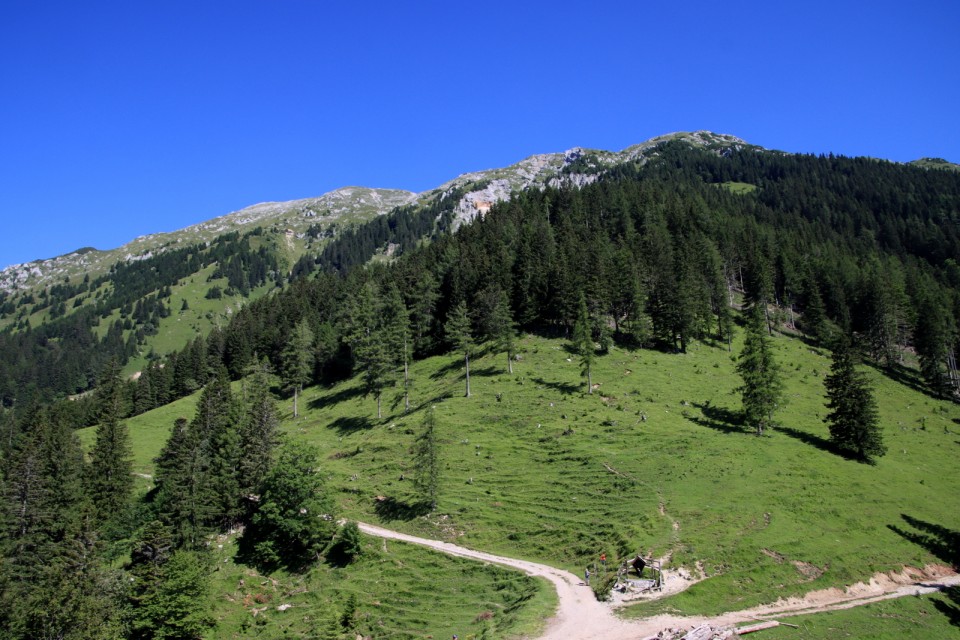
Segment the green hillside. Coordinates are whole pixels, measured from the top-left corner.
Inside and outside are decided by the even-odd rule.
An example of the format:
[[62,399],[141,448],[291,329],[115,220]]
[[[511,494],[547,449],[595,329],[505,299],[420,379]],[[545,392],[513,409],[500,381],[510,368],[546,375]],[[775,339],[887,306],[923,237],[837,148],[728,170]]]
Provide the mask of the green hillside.
[[[960,495],[960,478],[953,472],[960,435],[960,407],[938,401],[871,370],[888,454],[874,466],[854,462],[832,452],[825,424],[823,376],[829,371],[829,354],[783,334],[773,340],[777,360],[785,367],[787,405],[775,417],[781,425],[761,438],[739,422],[738,378],[729,352],[723,347],[698,342],[685,355],[616,349],[598,359],[594,370],[595,394],[588,394],[564,341],[525,335],[512,376],[507,374],[504,354],[488,354],[472,362],[472,398],[463,397],[462,363],[454,355],[434,357],[414,364],[414,411],[404,415],[399,398],[388,394],[390,410],[378,421],[374,399],[363,396],[359,380],[304,390],[301,418],[293,420],[288,401],[283,429],[294,437],[316,443],[324,453],[321,469],[347,516],[514,557],[533,559],[579,572],[601,552],[621,560],[640,550],[658,557],[671,554],[670,566],[701,567],[709,578],[679,596],[628,613],[640,616],[665,609],[689,614],[715,614],[832,586],[851,585],[878,572],[947,561],[918,542],[933,526],[960,532],[955,496]],[[411,448],[426,406],[436,406],[442,466],[438,508],[429,515],[418,511]],[[139,468],[147,472],[174,417],[192,412],[191,404],[160,409],[128,421]],[[361,609],[386,596],[374,588],[360,596]],[[431,579],[457,582],[456,570]]]
[[[960,264],[960,175],[868,159],[771,153],[731,138],[698,133],[664,138],[614,155],[583,150],[529,158],[498,178],[468,173],[423,201],[335,232],[317,227],[313,251],[297,259],[270,230],[238,232],[113,265],[108,274],[0,298],[9,325],[0,332],[0,621],[14,637],[146,638],[203,634],[410,637],[441,633],[493,638],[526,633],[549,609],[549,589],[508,572],[471,568],[364,538],[340,520],[374,521],[408,532],[581,572],[603,552],[614,564],[641,551],[704,578],[679,595],[628,609],[634,618],[662,612],[709,615],[868,580],[878,572],[959,566],[956,450],[960,437]],[[890,611],[938,612],[931,634],[956,626],[949,591]],[[850,635],[873,635],[877,607],[842,621]],[[829,387],[831,411],[845,411],[846,435],[827,426]],[[446,618],[425,594],[441,584]],[[500,199],[512,176],[531,187]],[[602,599],[608,576],[598,575],[593,587]]]

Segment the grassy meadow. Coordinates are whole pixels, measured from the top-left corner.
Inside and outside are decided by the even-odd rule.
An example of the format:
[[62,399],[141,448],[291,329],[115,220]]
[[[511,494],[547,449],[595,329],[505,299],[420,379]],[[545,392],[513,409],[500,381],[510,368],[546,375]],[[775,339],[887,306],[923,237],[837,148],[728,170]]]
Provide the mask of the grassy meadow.
[[[869,466],[837,455],[828,441],[823,381],[830,367],[829,353],[782,334],[771,339],[785,382],[785,403],[776,416],[780,426],[759,438],[740,421],[734,356],[722,344],[695,343],[686,354],[615,349],[595,361],[593,394],[586,393],[577,361],[561,340],[525,335],[511,376],[504,354],[485,353],[471,360],[471,398],[464,397],[463,361],[452,354],[413,363],[412,411],[405,415],[398,387],[384,397],[384,419],[376,419],[376,399],[364,396],[358,379],[303,391],[300,418],[293,420],[291,400],[281,401],[285,431],[326,451],[321,464],[329,488],[336,494],[344,516],[518,558],[541,561],[579,573],[603,551],[613,564],[636,553],[672,557],[669,566],[700,567],[709,578],[674,597],[629,608],[625,616],[644,616],[659,612],[710,614],[744,608],[817,589],[853,584],[878,572],[957,560],[946,539],[960,531],[960,477],[957,473],[960,406],[925,396],[911,370],[897,371],[896,380],[870,368],[888,454]],[[466,563],[407,548],[402,558],[375,554],[363,560],[385,571],[403,565],[398,575],[408,589],[454,590],[464,612],[451,623],[463,629],[487,596],[458,591]],[[364,583],[354,570],[320,568],[301,578],[283,577],[285,586],[316,608],[340,590],[356,590],[362,611],[375,616],[396,593],[388,578],[366,566],[357,571],[380,577]],[[442,468],[437,509],[425,514],[413,486],[412,446],[427,406],[436,411]],[[129,420],[138,472],[146,475],[176,416],[191,417],[195,400],[189,399]],[[412,596],[388,616],[393,633],[376,637],[425,637],[434,601]],[[868,632],[877,614],[858,610],[812,617],[808,638],[827,637],[834,616],[851,618],[844,628]],[[515,634],[550,606],[542,584],[517,615],[527,623],[498,624],[496,635]],[[247,596],[229,592],[239,566],[218,589],[225,595],[217,600],[227,627],[259,622],[236,622],[223,601]],[[521,580],[501,569],[485,568],[480,581],[496,593],[498,580]],[[912,605],[899,603],[897,617],[920,615]],[[934,626],[951,632],[950,617],[941,614]],[[390,543],[390,555],[404,546]]]

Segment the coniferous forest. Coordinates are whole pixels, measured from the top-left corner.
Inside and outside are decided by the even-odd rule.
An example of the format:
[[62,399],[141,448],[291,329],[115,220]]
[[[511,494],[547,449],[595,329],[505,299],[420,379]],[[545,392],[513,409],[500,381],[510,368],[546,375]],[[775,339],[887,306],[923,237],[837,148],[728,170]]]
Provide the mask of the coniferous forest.
[[[72,314],[63,308],[41,327],[17,324],[0,333],[0,471],[2,479],[0,610],[4,638],[193,638],[206,632],[214,622],[195,604],[204,598],[207,536],[245,525],[240,556],[253,567],[297,571],[330,546],[336,530],[337,505],[313,471],[320,452],[279,438],[276,396],[292,397],[306,387],[358,376],[377,403],[386,388],[407,389],[406,371],[411,361],[449,351],[468,367],[475,344],[490,343],[509,360],[516,330],[572,340],[586,378],[596,346],[684,353],[694,342],[727,351],[735,332],[751,332],[761,356],[764,336],[787,330],[836,353],[834,366],[837,442],[866,463],[885,452],[872,429],[871,398],[851,364],[865,359],[896,379],[918,379],[930,396],[956,399],[960,388],[955,356],[960,346],[960,174],[861,158],[791,155],[746,148],[712,151],[667,141],[644,163],[620,164],[584,187],[560,186],[521,192],[454,232],[450,208],[463,194],[456,192],[426,208],[408,207],[349,229],[284,272],[277,253],[238,234],[118,266],[104,280],[52,288],[30,304],[57,306],[110,280],[112,293]],[[168,287],[211,263],[237,293],[271,283],[270,293],[238,309],[227,324],[150,361],[135,381],[119,374],[169,307]],[[149,492],[134,496],[124,420],[200,391],[196,416],[173,423]],[[96,447],[85,457],[73,430],[97,424]],[[99,338],[94,328],[116,307],[127,312]],[[303,503],[330,517],[303,522],[296,516]],[[769,414],[761,398],[751,419],[761,433]],[[387,244],[399,247],[391,261],[370,261]],[[342,536],[337,553],[349,557],[353,542]],[[15,313],[4,298],[0,311]],[[244,378],[242,393],[230,386]]]

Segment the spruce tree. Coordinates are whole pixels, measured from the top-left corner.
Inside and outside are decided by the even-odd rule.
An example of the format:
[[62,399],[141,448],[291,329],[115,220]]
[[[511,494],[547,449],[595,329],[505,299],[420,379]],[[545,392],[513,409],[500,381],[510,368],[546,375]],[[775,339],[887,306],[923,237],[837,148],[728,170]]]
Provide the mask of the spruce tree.
[[426,410],[423,421],[423,430],[417,438],[414,447],[414,466],[415,470],[414,485],[420,495],[422,500],[430,504],[431,510],[436,508],[439,483],[439,460],[437,447],[436,424],[435,410],[431,407]]
[[83,486],[83,457],[79,441],[69,426],[41,410],[29,414],[19,429],[20,435],[4,465],[5,472],[0,519],[3,529],[0,539],[0,628],[11,638],[87,638],[96,639],[117,637],[116,610],[112,589],[113,575],[105,563],[91,516],[92,509]]
[[496,345],[497,350],[506,353],[509,374],[513,374],[512,364],[516,334],[516,324],[513,319],[507,294],[503,291],[498,289],[496,295],[496,301],[491,313],[490,320],[491,335]]
[[449,340],[457,351],[463,354],[464,358],[466,375],[466,397],[470,397],[470,372],[469,367],[470,356],[474,348],[474,341],[470,319],[467,310],[466,302],[461,301],[451,312],[445,327],[445,331]]
[[917,294],[916,324],[914,330],[914,344],[919,357],[921,374],[931,391],[941,397],[947,397],[956,390],[951,381],[948,363],[951,351],[950,346],[954,339],[955,327],[947,311],[948,307],[947,303],[935,288],[929,284]]
[[156,460],[157,508],[162,520],[172,528],[179,546],[197,547],[208,532],[233,525],[241,516],[240,445],[239,426],[241,409],[233,397],[225,371],[221,370],[204,389],[198,402],[196,415],[191,422],[179,418],[167,442]]
[[[134,583],[134,605],[130,622],[131,636],[139,640],[149,640],[199,638],[216,626],[216,621],[210,612],[210,575],[209,558],[201,551],[177,550],[152,570],[156,572],[146,580],[140,579]],[[139,567],[133,566],[135,572]]]
[[591,329],[591,322],[588,311],[585,297],[581,294],[578,307],[578,312],[571,339],[571,350],[578,355],[581,369],[581,375],[586,378],[588,394],[592,394],[592,364],[595,357],[595,349]]
[[873,393],[865,376],[856,369],[856,360],[849,339],[838,339],[833,351],[831,370],[825,381],[829,412],[826,418],[832,441],[840,448],[851,453],[864,462],[872,463],[874,458],[883,456],[886,452],[879,426],[879,417]]
[[[394,383],[398,364],[401,360],[404,341],[403,329],[398,325],[404,322],[399,308],[389,309],[393,305],[386,304],[380,295],[376,283],[371,281],[366,283],[352,302],[348,324],[349,340],[355,363],[361,374],[366,394],[374,396],[377,403],[377,419],[382,417],[382,392]],[[393,303],[403,306],[397,295]],[[390,321],[396,317],[396,325]],[[393,318],[388,318],[388,311]]]
[[410,399],[409,394],[411,382],[409,371],[409,366],[412,355],[412,338],[410,326],[410,315],[396,286],[391,285],[387,291],[382,312],[384,337],[392,364],[385,381],[388,384],[392,384],[397,369],[403,368],[403,376],[404,411],[408,412],[410,408]]
[[127,427],[120,421],[124,410],[125,394],[118,366],[113,362],[100,386],[101,404],[95,444],[90,453],[90,463],[87,476],[88,491],[101,520],[105,520],[125,512],[133,490],[132,455]]
[[264,480],[258,508],[244,534],[241,544],[243,552],[264,570],[271,571],[282,566],[295,570],[302,570],[326,548],[337,529],[337,515],[334,502],[327,493],[317,466],[318,452],[316,448],[300,442],[289,442],[279,447],[275,462]]
[[284,381],[289,389],[293,391],[293,412],[294,418],[298,418],[298,398],[304,386],[312,379],[315,361],[313,349],[314,335],[307,321],[305,319],[298,322],[282,354],[282,370]]
[[260,492],[260,486],[271,466],[274,452],[279,440],[279,417],[277,407],[269,389],[269,379],[265,370],[261,369],[249,381],[250,387],[249,398],[246,404],[246,411],[239,430],[239,472],[240,494],[244,500]]
[[746,423],[755,427],[758,437],[772,422],[773,414],[779,404],[782,393],[782,385],[778,366],[773,357],[769,342],[763,310],[758,305],[754,305],[749,312],[743,347],[736,369],[744,381],[739,389],[742,398],[743,414]]

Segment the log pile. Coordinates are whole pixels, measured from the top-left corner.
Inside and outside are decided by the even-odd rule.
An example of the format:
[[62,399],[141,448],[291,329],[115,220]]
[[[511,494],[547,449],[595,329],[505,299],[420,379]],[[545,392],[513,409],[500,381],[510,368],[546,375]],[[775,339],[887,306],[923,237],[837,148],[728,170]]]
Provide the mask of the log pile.
[[668,628],[661,631],[656,635],[643,640],[733,640],[754,632],[776,627],[782,624],[776,621],[761,621],[757,623],[739,627],[716,627],[708,624],[704,624],[691,629]]

